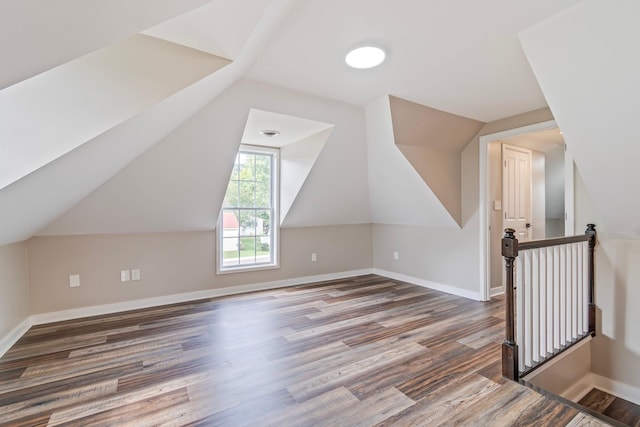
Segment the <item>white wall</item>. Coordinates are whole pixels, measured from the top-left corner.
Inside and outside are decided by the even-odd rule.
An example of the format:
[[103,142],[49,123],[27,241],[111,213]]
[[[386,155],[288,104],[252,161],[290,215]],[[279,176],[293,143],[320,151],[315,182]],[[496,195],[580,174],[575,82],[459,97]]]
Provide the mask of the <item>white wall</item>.
[[623,196],[636,194],[640,175],[640,169],[637,165],[640,154],[637,125],[637,101],[640,97],[640,56],[636,55],[640,33],[637,18],[640,14],[640,2],[629,1],[586,0],[520,33],[521,44],[533,71],[561,129],[570,153],[583,174],[584,181],[598,203],[596,208],[600,210],[601,226],[606,226],[611,236],[632,239],[640,239],[640,228],[636,225],[640,204],[640,198]]
[[554,237],[564,236],[565,194],[565,170],[564,147],[562,145],[551,151],[545,152],[545,195],[546,227],[545,234],[547,238]]
[[545,158],[544,154],[538,151],[532,150],[532,239],[544,239],[546,234],[545,227],[546,227],[545,212],[546,212],[545,205],[545,191],[546,187],[545,182]]
[[11,331],[25,321],[30,314],[29,307],[29,292],[27,263],[27,246],[24,242],[20,242],[9,245],[0,246],[0,354],[3,354],[3,338],[7,337]]
[[601,226],[601,218],[597,208],[601,203],[594,203],[593,198],[580,173],[576,170],[575,181],[576,215],[576,233],[584,233],[583,224],[592,223],[596,224],[598,232],[598,242],[595,255],[596,260],[595,301],[597,308],[597,327],[596,336],[592,342],[592,372],[596,374],[640,389],[640,330],[637,326],[640,322],[640,265],[640,240],[611,239],[611,232],[605,226]]

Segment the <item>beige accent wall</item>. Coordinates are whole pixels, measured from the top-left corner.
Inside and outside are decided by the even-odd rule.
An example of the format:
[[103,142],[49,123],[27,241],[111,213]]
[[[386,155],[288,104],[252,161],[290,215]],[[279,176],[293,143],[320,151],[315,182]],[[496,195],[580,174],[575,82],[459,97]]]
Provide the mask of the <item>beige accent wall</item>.
[[484,124],[483,122],[452,114],[399,98],[389,96],[395,144],[423,179],[457,223],[461,225],[461,166],[460,157],[463,149]]
[[8,245],[0,246],[0,340],[6,336],[17,326],[29,317],[29,292],[27,267],[28,263],[27,258],[27,246],[24,241]]
[[[371,245],[371,226],[367,224],[316,227],[286,228],[281,229],[281,268],[254,272],[216,275],[215,232],[188,232],[110,235],[54,236],[34,237],[28,241],[31,296],[31,312],[34,314],[212,289],[371,268],[372,264]],[[141,281],[120,282],[120,270],[141,269]],[[81,287],[70,288],[67,277],[72,274],[80,274]],[[317,262],[311,262],[311,252],[317,253]]]

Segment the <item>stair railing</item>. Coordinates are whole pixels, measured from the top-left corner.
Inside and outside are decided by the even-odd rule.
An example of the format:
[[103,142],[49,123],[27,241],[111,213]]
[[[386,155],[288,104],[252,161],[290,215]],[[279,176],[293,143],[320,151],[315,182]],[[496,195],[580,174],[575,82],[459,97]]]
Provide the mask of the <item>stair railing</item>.
[[594,250],[596,242],[595,224],[589,224],[584,235],[520,242],[515,238],[515,230],[507,228],[502,243],[502,254],[505,259],[506,276],[505,291],[506,329],[504,342],[502,346],[502,371],[504,377],[517,381],[561,353],[589,336],[595,336],[594,271]]

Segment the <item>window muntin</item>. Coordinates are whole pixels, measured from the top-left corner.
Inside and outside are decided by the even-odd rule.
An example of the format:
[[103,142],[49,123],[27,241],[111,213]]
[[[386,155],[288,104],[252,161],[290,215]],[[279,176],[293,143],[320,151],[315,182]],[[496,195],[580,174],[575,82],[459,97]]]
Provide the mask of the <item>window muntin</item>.
[[248,269],[277,267],[278,219],[278,150],[264,147],[241,146],[236,158],[225,196],[218,226],[218,272],[242,271]]

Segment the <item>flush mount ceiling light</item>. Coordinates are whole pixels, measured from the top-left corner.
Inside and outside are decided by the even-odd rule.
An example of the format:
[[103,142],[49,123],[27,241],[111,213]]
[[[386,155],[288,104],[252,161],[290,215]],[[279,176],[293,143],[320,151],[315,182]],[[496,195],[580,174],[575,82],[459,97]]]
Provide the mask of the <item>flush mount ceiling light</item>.
[[259,133],[262,135],[270,138],[276,136],[280,134],[280,132],[276,130],[261,130]]
[[381,48],[373,46],[362,46],[364,47],[355,48],[348,52],[345,58],[345,62],[350,66],[357,69],[366,69],[375,67],[381,64],[385,60],[386,54]]

